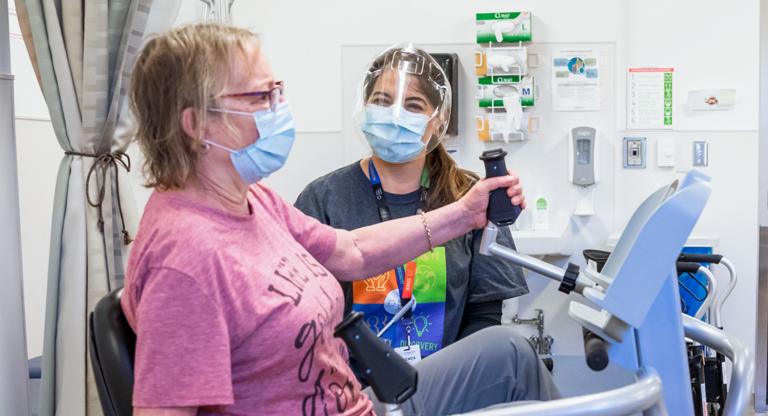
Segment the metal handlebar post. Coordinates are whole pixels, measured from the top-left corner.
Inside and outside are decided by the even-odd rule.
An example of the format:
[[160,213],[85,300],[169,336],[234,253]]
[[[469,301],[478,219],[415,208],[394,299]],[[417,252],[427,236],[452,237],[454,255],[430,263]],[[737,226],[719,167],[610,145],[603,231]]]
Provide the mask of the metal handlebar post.
[[494,224],[489,222],[484,231],[479,252],[484,255],[496,255],[508,260],[526,269],[533,271],[551,279],[558,281],[562,281],[565,270],[559,267],[555,266],[533,257],[519,253],[517,251],[496,243],[499,228]]
[[[497,243],[496,240],[498,233],[499,227],[490,221],[484,230],[479,251],[483,255],[496,255],[508,260],[517,265],[551,279],[562,283],[570,270],[570,265],[568,270],[559,267],[543,261],[534,257],[523,254]],[[580,273],[572,278],[574,278],[572,290],[582,295],[584,288],[598,288],[599,285]]]
[[385,416],[404,416],[402,410],[398,404],[385,404]]
[[727,396],[723,414],[727,416],[739,416],[744,415],[750,403],[754,379],[754,363],[750,352],[736,339],[728,335],[721,330],[687,315],[683,315],[683,324],[685,336],[693,340],[716,350],[732,361],[732,372],[730,380],[730,391]]

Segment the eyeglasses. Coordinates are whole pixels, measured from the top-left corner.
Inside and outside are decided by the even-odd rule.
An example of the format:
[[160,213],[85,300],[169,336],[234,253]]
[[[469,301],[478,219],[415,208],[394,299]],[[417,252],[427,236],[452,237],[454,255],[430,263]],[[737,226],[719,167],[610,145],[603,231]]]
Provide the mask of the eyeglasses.
[[229,94],[223,95],[222,98],[245,98],[254,97],[254,104],[262,106],[268,102],[270,110],[274,112],[283,95],[284,87],[284,81],[276,81],[273,86],[273,87],[265,91],[257,91]]

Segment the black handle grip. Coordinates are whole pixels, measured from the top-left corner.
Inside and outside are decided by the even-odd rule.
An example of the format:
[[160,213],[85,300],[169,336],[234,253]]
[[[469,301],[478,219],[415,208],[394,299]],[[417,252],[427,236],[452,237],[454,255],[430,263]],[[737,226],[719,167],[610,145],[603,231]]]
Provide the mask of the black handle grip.
[[584,348],[587,366],[594,371],[602,371],[609,365],[609,357],[608,352],[609,344],[597,335],[582,327],[583,332]]
[[681,262],[710,263],[719,264],[723,257],[722,255],[710,254],[686,253],[681,253],[677,260]]
[[701,266],[699,263],[691,262],[687,262],[677,261],[676,264],[677,272],[678,274],[687,273],[692,273],[696,274]]
[[586,261],[594,261],[596,264],[598,273],[600,273],[605,265],[611,253],[607,251],[591,249],[583,250],[583,255]]
[[[506,193],[506,188],[499,188],[491,191],[487,213],[488,220],[497,225],[502,226],[513,224],[520,214],[522,210],[520,206],[513,205]],[[480,158],[485,163],[486,178],[508,175],[508,171],[506,167],[504,157],[508,154],[502,149],[494,149],[483,152]]]
[[342,338],[349,350],[351,355],[359,363],[362,375],[373,390],[380,402],[394,404],[403,403],[415,393],[417,388],[417,370],[402,358],[385,342],[377,337],[363,322],[363,314],[359,312],[352,312],[335,328],[334,336]]

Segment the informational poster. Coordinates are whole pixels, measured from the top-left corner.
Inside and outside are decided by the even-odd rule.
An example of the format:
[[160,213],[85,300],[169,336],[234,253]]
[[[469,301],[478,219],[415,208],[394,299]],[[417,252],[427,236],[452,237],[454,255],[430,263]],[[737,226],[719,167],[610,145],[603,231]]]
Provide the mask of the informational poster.
[[600,103],[599,55],[597,51],[592,49],[560,49],[553,52],[552,71],[553,111],[600,111]]
[[628,74],[628,96],[627,129],[673,129],[673,68],[630,68]]

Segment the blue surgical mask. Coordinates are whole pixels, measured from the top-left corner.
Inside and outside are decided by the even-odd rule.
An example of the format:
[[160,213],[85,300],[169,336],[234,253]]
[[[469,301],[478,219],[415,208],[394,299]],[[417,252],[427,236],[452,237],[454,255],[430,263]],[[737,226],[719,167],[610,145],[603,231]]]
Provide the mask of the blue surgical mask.
[[413,160],[423,152],[425,146],[422,140],[429,118],[425,115],[411,112],[395,106],[385,107],[369,103],[365,108],[362,130],[375,155],[387,162],[394,163],[403,163]]
[[259,135],[254,143],[239,150],[232,149],[213,142],[207,138],[204,142],[229,152],[231,161],[245,184],[253,184],[266,177],[278,170],[284,165],[295,139],[294,121],[288,102],[280,102],[274,111],[266,110],[251,113],[228,110],[216,109],[211,111],[253,116]]

